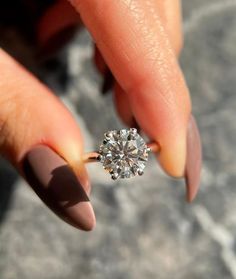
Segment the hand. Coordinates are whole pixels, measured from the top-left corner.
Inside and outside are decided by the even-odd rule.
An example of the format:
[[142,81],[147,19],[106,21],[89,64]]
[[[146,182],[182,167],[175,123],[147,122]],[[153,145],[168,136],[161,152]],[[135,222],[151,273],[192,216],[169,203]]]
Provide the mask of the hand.
[[[189,93],[177,61],[177,58],[182,46],[182,38],[180,9],[178,0],[119,0],[115,1],[105,0],[71,0],[71,3],[79,13],[84,24],[92,35],[96,44],[96,63],[101,72],[105,72],[107,68],[111,69],[116,81],[114,86],[116,107],[119,114],[125,123],[132,126],[134,119],[148,136],[160,144],[161,150],[158,159],[166,172],[175,177],[187,177],[188,200],[192,200],[196,194],[199,182],[200,164],[201,160],[200,143],[196,126],[191,114],[191,107]],[[0,49],[0,151],[28,182],[41,199],[58,215],[64,220],[74,226],[84,230],[91,230],[95,224],[95,216],[89,199],[90,189],[89,179],[84,165],[82,161],[83,145],[81,133],[70,113],[48,88],[42,84],[4,51]],[[62,13],[61,17],[66,23],[66,14]]]

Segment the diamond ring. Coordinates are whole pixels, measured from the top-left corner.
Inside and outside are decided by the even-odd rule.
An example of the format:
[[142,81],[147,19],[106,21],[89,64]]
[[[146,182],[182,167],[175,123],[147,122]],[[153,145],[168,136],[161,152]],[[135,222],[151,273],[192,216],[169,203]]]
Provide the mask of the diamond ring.
[[160,148],[158,144],[154,142],[149,143],[145,143],[144,139],[140,136],[135,128],[126,129],[116,130],[109,131],[104,134],[104,139],[98,151],[96,151],[84,154],[84,158],[83,159],[85,163],[94,162],[101,162],[104,169],[110,173],[112,179],[115,180],[119,178],[130,178],[138,175],[142,175],[144,171],[149,154],[151,151],[157,153]]

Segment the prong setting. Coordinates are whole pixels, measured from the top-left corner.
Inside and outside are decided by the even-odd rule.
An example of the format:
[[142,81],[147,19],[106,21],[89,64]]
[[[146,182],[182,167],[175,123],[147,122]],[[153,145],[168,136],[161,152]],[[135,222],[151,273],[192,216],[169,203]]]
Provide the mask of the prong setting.
[[106,140],[109,140],[112,136],[112,135],[111,131],[107,131],[109,132],[104,133],[104,136]]
[[100,153],[97,158],[98,161],[102,161],[102,155]]
[[136,133],[137,135],[137,129],[135,128],[130,128],[130,132],[135,135]]
[[113,173],[111,176],[111,177],[113,180],[117,180],[119,175],[117,173]]
[[143,170],[138,170],[138,175],[141,176],[144,174]]

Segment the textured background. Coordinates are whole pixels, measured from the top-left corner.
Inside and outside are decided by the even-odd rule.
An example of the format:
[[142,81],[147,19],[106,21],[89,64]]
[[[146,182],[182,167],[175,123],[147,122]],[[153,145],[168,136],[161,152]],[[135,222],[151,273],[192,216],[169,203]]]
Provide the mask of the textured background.
[[[182,181],[174,181],[162,173],[152,159],[149,163],[144,176],[140,178],[127,181],[111,182],[97,164],[89,167],[93,186],[92,199],[97,218],[97,225],[94,231],[90,233],[80,232],[61,222],[48,210],[7,164],[1,161],[0,176],[0,279],[73,279],[77,278],[104,279],[142,278],[174,279],[231,279],[236,278],[236,158],[235,154],[236,132],[236,120],[235,116],[236,100],[235,90],[236,86],[236,0],[183,0],[185,44],[181,59],[181,63],[192,95],[194,113],[198,121],[203,141],[204,159],[201,190],[195,202],[190,205],[184,202],[185,190]],[[74,113],[83,130],[87,149],[95,149],[97,140],[101,139],[103,131],[121,126],[114,113],[111,97],[102,98],[98,90],[101,80],[91,63],[92,47],[89,35],[85,31],[80,33],[61,55],[60,60],[52,63],[46,67],[37,67],[29,58],[27,62],[31,68],[55,90]],[[10,45],[16,34],[9,32],[5,36],[5,43]],[[18,43],[18,51],[23,53],[29,46]]]

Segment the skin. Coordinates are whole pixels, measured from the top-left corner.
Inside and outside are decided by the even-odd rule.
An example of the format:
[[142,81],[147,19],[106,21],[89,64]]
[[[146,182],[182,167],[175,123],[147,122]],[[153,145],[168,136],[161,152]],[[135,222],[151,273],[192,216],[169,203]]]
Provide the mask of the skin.
[[[184,173],[186,157],[186,135],[191,106],[188,90],[177,59],[182,47],[181,19],[180,4],[178,0],[121,0],[117,1],[103,0],[71,0],[66,9],[61,9],[61,1],[53,7],[53,11],[49,12],[41,25],[45,28],[39,28],[39,41],[43,44],[63,28],[61,22],[58,27],[49,15],[58,15],[59,9],[66,10],[61,15],[65,24],[75,25],[82,21],[91,34],[96,44],[96,65],[102,74],[107,66],[111,69],[116,81],[114,97],[118,113],[125,123],[130,124],[133,117],[148,136],[160,144],[161,150],[158,160],[165,171],[170,175],[177,177],[182,177]],[[45,144],[49,146],[68,162],[75,172],[88,195],[90,191],[89,178],[81,159],[83,152],[83,140],[78,126],[70,113],[52,92],[21,66],[3,50],[0,50],[0,152],[23,176],[22,167],[22,158],[34,145]],[[70,4],[72,4],[80,16],[76,17]],[[49,27],[46,31],[47,21]]]

